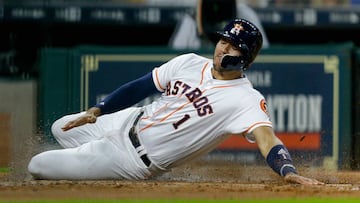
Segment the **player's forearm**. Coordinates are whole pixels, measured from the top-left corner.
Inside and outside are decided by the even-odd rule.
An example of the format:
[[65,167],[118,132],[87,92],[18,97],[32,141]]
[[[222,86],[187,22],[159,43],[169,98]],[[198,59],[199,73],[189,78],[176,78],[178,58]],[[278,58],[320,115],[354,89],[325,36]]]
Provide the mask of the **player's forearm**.
[[254,136],[255,134],[256,141],[263,156],[265,157],[268,164],[275,172],[282,176],[284,176],[289,173],[297,173],[297,172],[293,164],[292,159],[285,145],[281,141],[280,139],[276,137],[271,127],[257,127],[253,132]]
[[256,142],[260,151],[264,158],[266,158],[273,147],[280,144],[283,144],[281,140],[276,137],[271,127],[263,126],[261,126],[257,128],[252,132],[255,136]]

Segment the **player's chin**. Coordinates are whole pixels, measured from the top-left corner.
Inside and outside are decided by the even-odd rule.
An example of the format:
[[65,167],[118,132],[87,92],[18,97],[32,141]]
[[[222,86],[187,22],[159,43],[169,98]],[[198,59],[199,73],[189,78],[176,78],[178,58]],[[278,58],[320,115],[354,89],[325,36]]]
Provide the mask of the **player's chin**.
[[214,64],[213,69],[218,72],[222,72],[223,68],[221,66],[217,65]]
[[213,67],[217,70],[221,69],[222,68],[221,65],[221,61],[219,59],[215,59],[213,65]]

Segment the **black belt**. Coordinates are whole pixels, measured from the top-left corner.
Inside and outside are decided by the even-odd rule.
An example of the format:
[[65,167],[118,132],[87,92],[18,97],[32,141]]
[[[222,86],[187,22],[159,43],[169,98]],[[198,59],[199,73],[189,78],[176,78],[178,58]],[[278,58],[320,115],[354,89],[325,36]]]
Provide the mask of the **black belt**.
[[148,157],[144,150],[144,149],[140,143],[138,137],[137,138],[136,126],[139,120],[143,114],[143,111],[141,111],[135,120],[132,127],[130,128],[129,133],[129,137],[133,145],[138,153],[139,153],[140,157],[146,166],[150,167],[151,162]]

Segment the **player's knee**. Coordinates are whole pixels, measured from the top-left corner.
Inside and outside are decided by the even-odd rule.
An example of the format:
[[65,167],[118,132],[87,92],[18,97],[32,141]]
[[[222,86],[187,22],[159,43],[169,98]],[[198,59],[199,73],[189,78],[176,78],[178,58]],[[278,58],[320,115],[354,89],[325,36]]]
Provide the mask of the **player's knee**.
[[54,137],[59,143],[60,145],[64,147],[64,145],[63,141],[69,139],[69,137],[68,133],[62,130],[63,126],[67,123],[69,119],[66,118],[66,116],[63,117],[57,120],[52,124],[51,128],[51,132]]
[[57,136],[61,135],[63,124],[64,122],[63,123],[62,119],[59,119],[57,120],[52,124],[51,129],[52,134],[57,137]]
[[53,136],[58,140],[67,139],[64,137],[68,137],[68,134],[61,129],[69,122],[69,121],[74,119],[84,113],[85,112],[81,112],[81,113],[70,115],[66,115],[58,119],[54,122],[53,123],[51,127],[51,131]]

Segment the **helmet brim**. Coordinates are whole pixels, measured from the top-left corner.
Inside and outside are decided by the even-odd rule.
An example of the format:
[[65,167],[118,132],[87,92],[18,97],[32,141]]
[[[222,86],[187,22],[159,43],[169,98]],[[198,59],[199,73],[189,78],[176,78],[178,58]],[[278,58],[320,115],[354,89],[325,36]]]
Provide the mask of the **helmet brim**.
[[226,33],[221,31],[217,31],[215,34],[216,38],[216,43],[221,39],[225,39],[232,43],[234,46],[238,47],[238,44],[235,43],[236,39],[234,39],[231,35],[227,34]]

